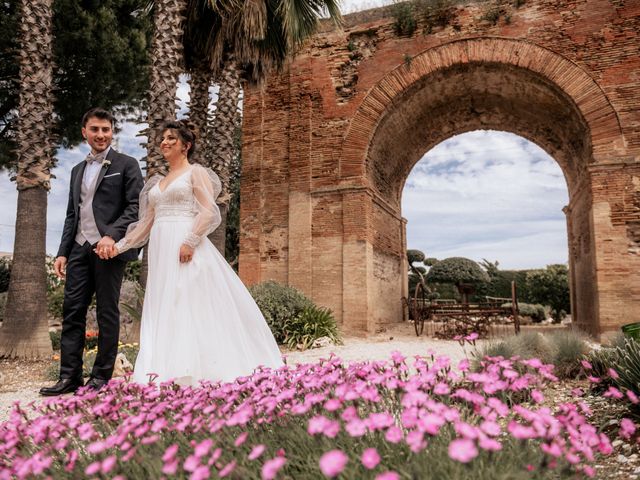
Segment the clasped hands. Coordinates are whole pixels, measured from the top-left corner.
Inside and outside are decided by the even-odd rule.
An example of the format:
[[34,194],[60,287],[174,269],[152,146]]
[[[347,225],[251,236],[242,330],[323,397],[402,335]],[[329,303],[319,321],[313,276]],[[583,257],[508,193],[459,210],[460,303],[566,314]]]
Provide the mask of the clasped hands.
[[[101,259],[106,260],[110,259],[116,256],[120,253],[115,245],[115,241],[109,236],[104,236],[98,243],[94,251]],[[180,246],[179,259],[181,263],[186,263],[192,260],[194,251],[193,247],[183,244]]]

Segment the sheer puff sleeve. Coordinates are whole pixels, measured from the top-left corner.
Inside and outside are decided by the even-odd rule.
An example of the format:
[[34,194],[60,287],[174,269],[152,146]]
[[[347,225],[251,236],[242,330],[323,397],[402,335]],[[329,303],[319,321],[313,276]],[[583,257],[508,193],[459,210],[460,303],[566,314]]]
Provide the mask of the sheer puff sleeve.
[[221,224],[221,215],[216,200],[221,191],[221,184],[219,178],[211,169],[205,168],[199,165],[194,165],[191,175],[192,184],[194,199],[194,206],[197,213],[192,230],[186,237],[183,243],[188,246],[194,248],[200,243],[203,238],[213,232]]
[[125,236],[115,244],[118,254],[122,253],[132,248],[138,248],[144,246],[147,242],[149,238],[151,229],[153,225],[155,213],[153,207],[149,202],[149,193],[152,188],[156,186],[163,177],[158,174],[152,177],[147,181],[140,194],[139,207],[139,220],[130,224],[127,229]]

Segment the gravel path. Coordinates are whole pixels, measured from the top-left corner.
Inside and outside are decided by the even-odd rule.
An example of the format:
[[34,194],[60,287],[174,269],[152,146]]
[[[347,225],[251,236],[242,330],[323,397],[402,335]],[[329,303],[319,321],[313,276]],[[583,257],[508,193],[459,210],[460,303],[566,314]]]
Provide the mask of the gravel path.
[[[453,365],[465,357],[465,352],[458,342],[438,340],[427,337],[416,337],[411,324],[403,323],[381,333],[367,337],[346,337],[343,345],[335,345],[304,351],[283,351],[288,364],[307,363],[314,362],[322,358],[328,358],[332,353],[347,361],[383,360],[390,358],[391,352],[398,351],[409,358],[418,355],[426,356],[432,351],[436,356],[445,355],[450,357]],[[1,360],[0,365],[0,422],[7,420],[14,402],[25,405],[33,401],[38,402],[43,400],[37,393],[39,388],[52,383],[46,373],[53,362],[35,362],[8,360]],[[470,346],[466,352],[470,355]]]

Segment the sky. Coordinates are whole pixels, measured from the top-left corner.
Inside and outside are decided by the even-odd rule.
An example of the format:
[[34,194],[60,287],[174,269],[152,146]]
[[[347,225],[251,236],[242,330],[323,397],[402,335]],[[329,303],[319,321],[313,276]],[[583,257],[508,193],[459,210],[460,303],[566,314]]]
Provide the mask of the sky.
[[[568,202],[567,186],[558,164],[541,149],[529,141],[510,133],[489,131],[476,131],[450,138],[427,152],[410,173],[403,192],[402,213],[407,220],[407,248],[421,249],[427,256],[441,259],[453,256],[464,256],[479,261],[483,259],[498,261],[501,269],[539,268],[554,263],[567,263],[566,223],[562,209]],[[58,163],[53,172],[52,187],[48,197],[47,226],[47,253],[55,254],[60,240],[67,202],[71,168],[86,157],[89,149],[85,143],[75,148],[58,150]],[[17,192],[7,173],[0,173],[0,252],[12,252],[15,225]],[[144,157],[143,138],[136,135],[147,125],[121,122],[121,131],[114,136],[114,147],[138,159]],[[391,3],[386,0],[345,0],[342,11],[346,13]],[[178,87],[177,111],[180,118],[186,114],[189,90],[183,77]]]

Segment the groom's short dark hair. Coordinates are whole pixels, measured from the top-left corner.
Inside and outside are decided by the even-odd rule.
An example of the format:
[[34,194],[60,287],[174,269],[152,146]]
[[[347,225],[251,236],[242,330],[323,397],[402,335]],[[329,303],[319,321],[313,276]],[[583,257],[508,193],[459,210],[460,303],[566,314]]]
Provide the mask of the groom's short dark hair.
[[82,120],[82,127],[85,127],[89,119],[94,117],[103,120],[108,120],[111,124],[113,128],[114,124],[114,118],[112,114],[106,110],[100,107],[96,107],[89,110],[83,115]]

